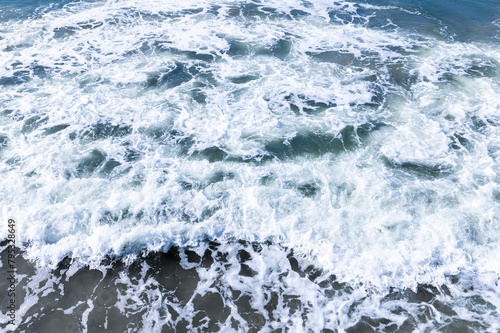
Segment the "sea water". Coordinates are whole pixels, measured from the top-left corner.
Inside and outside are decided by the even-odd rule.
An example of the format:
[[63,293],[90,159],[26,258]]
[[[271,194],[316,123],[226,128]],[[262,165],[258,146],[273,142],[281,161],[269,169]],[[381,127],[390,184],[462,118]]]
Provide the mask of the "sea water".
[[16,222],[16,320],[1,316],[0,329],[6,332],[413,332],[497,332],[500,328],[500,3],[496,0],[305,1],[301,0],[269,1],[164,0],[24,1],[0,0],[0,201],[3,211],[0,310],[8,314],[8,218]]

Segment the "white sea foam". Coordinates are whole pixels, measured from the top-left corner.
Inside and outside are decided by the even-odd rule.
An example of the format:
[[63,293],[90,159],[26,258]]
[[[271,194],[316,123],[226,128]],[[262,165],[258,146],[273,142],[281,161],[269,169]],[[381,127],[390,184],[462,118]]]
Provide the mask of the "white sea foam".
[[[269,240],[314,256],[321,267],[332,270],[345,281],[368,282],[383,289],[391,286],[414,287],[419,283],[443,283],[447,275],[466,269],[494,275],[500,273],[499,204],[499,75],[500,49],[422,36],[400,30],[369,29],[362,24],[329,22],[329,10],[354,14],[358,7],[351,3],[284,1],[265,4],[283,14],[295,9],[308,13],[302,19],[268,14],[262,8],[246,16],[232,12],[243,3],[221,2],[217,13],[211,7],[216,2],[131,1],[74,2],[30,20],[2,23],[0,77],[19,81],[0,88],[1,117],[0,132],[9,144],[0,148],[1,204],[20,224],[18,236],[30,259],[54,266],[67,255],[85,262],[99,262],[105,254],[125,255],[145,249],[152,251],[203,243],[206,239],[264,241]],[[319,152],[315,154],[292,148],[294,138],[301,138]],[[162,76],[178,69],[183,74],[178,83],[161,84]],[[211,161],[200,152],[215,147],[227,157]],[[228,282],[244,289],[245,285],[229,272]],[[251,268],[263,275],[269,263],[262,262]],[[345,134],[343,147],[334,150],[331,143]],[[189,52],[215,57],[213,61],[200,60]],[[345,142],[350,128],[354,138],[349,148]],[[273,154],[278,155],[262,163],[256,162]],[[204,101],[196,101],[195,93],[202,94]],[[361,128],[371,132],[363,137]]]

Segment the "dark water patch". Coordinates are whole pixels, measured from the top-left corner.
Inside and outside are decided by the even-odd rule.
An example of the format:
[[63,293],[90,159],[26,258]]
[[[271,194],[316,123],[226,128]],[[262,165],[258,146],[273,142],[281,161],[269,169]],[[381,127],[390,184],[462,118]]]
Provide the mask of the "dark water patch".
[[471,128],[475,131],[479,133],[485,134],[487,132],[490,122],[486,118],[481,116],[473,115],[470,119]]
[[131,25],[137,22],[145,21],[146,22],[152,22],[161,21],[170,18],[178,17],[182,16],[180,11],[175,13],[162,11],[158,12],[147,10],[143,10],[138,7],[125,7],[115,15],[109,17],[104,20],[104,24],[112,26],[119,25],[127,26],[125,25]]
[[[356,127],[356,128],[352,127],[352,131],[354,131],[357,138],[358,138],[362,141],[363,141],[369,138],[371,134],[372,133],[386,127],[393,127],[383,122],[369,122]],[[351,131],[351,129],[348,130]]]
[[[235,299],[234,303],[237,307],[238,314],[239,314],[250,328],[249,332],[258,332],[260,328],[264,327],[266,320],[264,316],[260,314],[258,310],[253,308],[251,302],[253,298],[249,295],[244,294]],[[235,320],[237,328],[242,329],[237,319],[233,318]]]
[[19,20],[24,20],[30,18],[36,18],[40,16],[45,13],[61,9],[65,5],[75,1],[76,0],[60,0],[56,1],[38,0],[30,0],[16,1],[2,0],[0,3],[0,21]]
[[[144,260],[150,267],[143,279],[145,281],[150,277],[157,282],[159,288],[163,295],[168,292],[177,299],[177,303],[185,305],[193,296],[197,285],[200,279],[195,269],[185,269],[180,265],[179,248],[172,248],[166,253],[150,253]],[[141,261],[136,263],[137,265],[142,266]]]
[[[379,53],[374,51],[366,50],[361,50],[360,54],[352,59],[349,67],[360,71],[367,68],[373,70],[379,71],[381,67],[385,65],[386,62],[382,61]],[[393,60],[389,60],[390,64]]]
[[249,54],[251,49],[251,47],[247,44],[243,42],[235,40],[228,40],[229,47],[226,52],[226,54],[232,57],[244,56]]
[[273,44],[267,47],[261,46],[257,46],[251,45],[241,41],[235,40],[228,40],[229,48],[224,52],[228,55],[232,57],[239,57],[246,56],[250,54],[273,56],[278,58],[281,60],[285,60],[289,55],[291,51],[292,43],[291,39],[288,37],[276,40]]
[[[176,150],[180,155],[185,156],[191,156],[193,153],[195,157],[202,158],[210,158],[210,152],[213,151],[209,147],[207,152],[203,153],[197,150],[193,151],[192,147],[195,145],[196,141],[193,137],[189,136],[181,136],[179,137],[172,137],[173,141],[172,141],[176,146]],[[218,146],[212,149],[216,153],[213,158],[213,162],[217,161],[217,158],[220,157],[220,154],[217,154],[218,150]]]
[[190,154],[191,150],[191,149],[195,144],[195,139],[191,136],[186,136],[182,133],[178,132],[174,130],[175,131],[171,131],[168,135],[168,142],[175,144],[176,151],[181,155],[185,156]]
[[42,79],[46,78],[51,69],[49,67],[36,64],[31,65],[30,69],[31,69],[33,76],[35,76],[41,79]]
[[160,40],[156,40],[154,41],[145,41],[139,49],[143,53],[147,55],[151,55],[154,53],[169,53],[176,56],[183,57],[188,60],[194,60],[196,61],[211,62],[221,57],[208,51],[204,52],[200,52],[189,50],[184,50],[171,46],[171,42],[167,40],[164,41]]
[[[497,312],[497,307],[479,295],[475,295],[467,297],[466,298],[465,302],[466,301],[465,305],[467,309],[480,315],[491,314],[495,313],[496,310]],[[467,289],[470,290],[470,287]]]
[[292,9],[290,12],[290,14],[291,18],[296,19],[301,19],[305,17],[311,15],[307,12],[299,9]]
[[273,13],[276,11],[274,8],[266,7],[256,3],[252,2],[248,2],[230,6],[226,14],[230,17],[254,18],[258,17],[263,18],[267,17],[268,15]]
[[241,86],[241,88],[232,90],[228,93],[228,97],[233,100],[238,100],[242,99],[244,95],[245,95],[250,91],[250,87],[245,86]]
[[215,15],[217,16],[221,14],[219,11],[222,7],[223,6],[217,5],[210,5],[210,7],[206,8],[206,13]]
[[465,133],[455,133],[453,136],[449,137],[451,139],[451,143],[449,145],[451,149],[458,150],[458,151],[463,150],[469,150],[473,148],[473,146],[472,142],[465,137]]
[[438,288],[432,285],[420,284],[417,288],[416,292],[410,289],[405,290],[391,289],[390,293],[385,297],[383,301],[403,300],[401,299],[407,300],[411,303],[432,303],[436,296],[441,294]]
[[203,88],[194,88],[189,91],[189,93],[193,99],[195,101],[200,104],[206,104],[207,102],[207,94],[204,90]]
[[359,9],[357,13],[367,18],[366,27],[372,29],[380,29],[392,31],[397,31],[397,29],[402,29],[411,32],[434,37],[446,37],[450,34],[446,30],[446,26],[443,25],[439,19],[430,15],[425,12],[418,12],[414,10],[410,12],[402,8],[394,8],[377,10],[369,9]]
[[257,80],[259,77],[255,75],[242,75],[238,76],[228,77],[228,80],[236,84],[242,84],[250,82],[254,80]]
[[[216,293],[209,292],[202,296],[197,294],[193,301],[193,305],[196,311],[197,311],[193,319],[193,325],[196,327],[200,327],[203,322],[206,331],[211,332],[218,332],[220,328],[218,323],[223,323],[228,317],[231,311],[229,307],[224,306],[224,303],[222,297]],[[208,324],[204,319],[208,317]]]
[[382,159],[384,163],[388,168],[405,173],[405,174],[430,180],[438,178],[442,178],[447,177],[451,175],[453,171],[450,166],[442,165],[429,165],[416,162],[405,162],[399,163],[389,159],[384,156]]
[[112,158],[108,160],[107,160],[100,171],[100,174],[105,177],[109,177],[115,168],[121,165],[121,163]]
[[324,275],[324,271],[323,270],[312,265],[308,265],[304,271],[306,274],[308,279],[312,282],[316,281],[320,276]]
[[243,249],[242,249],[238,251],[237,258],[239,263],[244,263],[252,259],[252,255],[247,251]]
[[161,21],[166,19],[179,18],[183,17],[190,16],[202,13],[206,9],[201,7],[196,8],[187,8],[179,10],[173,11],[168,11],[164,10],[157,12],[144,11],[138,10],[134,10],[134,15],[141,18],[145,18],[146,21]]
[[380,1],[368,0],[367,3],[377,6],[388,6],[392,8],[382,9],[360,9],[357,13],[363,16],[369,14],[373,15],[368,24],[374,28],[383,27],[389,20],[399,28],[407,31],[464,42],[477,41],[491,41],[496,39],[498,28],[494,22],[498,18],[500,10],[500,3],[495,0],[483,0],[479,1],[467,0],[457,2],[453,0],[445,0],[437,2],[433,0],[426,0],[416,1],[408,0]]
[[334,101],[329,102],[317,101],[300,94],[296,95],[292,94],[284,97],[285,101],[289,103],[291,110],[298,115],[303,113],[311,115],[323,112],[329,108],[336,107],[338,106]]
[[37,61],[35,61],[27,66],[18,60],[10,65],[15,71],[11,77],[4,77],[0,79],[0,83],[7,86],[12,85],[17,85],[31,81],[35,77],[41,78],[41,79],[45,78],[50,71],[50,68],[45,66],[39,65]]
[[182,63],[176,62],[173,67],[169,68],[162,72],[157,72],[148,74],[148,78],[146,84],[146,88],[155,87],[164,87],[168,89],[173,88],[179,86],[184,83],[189,82],[195,75],[199,73],[199,66],[189,66],[189,67]]
[[500,189],[494,189],[492,192],[492,197],[495,202],[500,203]]
[[[439,311],[441,313],[446,316],[452,317],[453,316],[457,316],[457,314],[452,308],[452,307],[438,300],[434,300],[432,303],[435,309]],[[451,296],[449,293],[447,296]]]
[[[100,76],[95,77],[91,76],[87,76],[86,78],[85,76],[78,80],[79,89],[80,88],[82,92],[82,93],[92,95],[96,94],[99,87],[101,87],[104,85],[108,85],[112,84],[110,80],[106,78],[104,78]],[[125,88],[131,85],[130,83],[117,83],[116,86]]]
[[194,138],[190,136],[184,136],[183,134],[176,131],[172,131],[168,136],[168,140],[170,143],[175,145],[175,149],[180,155],[187,156],[192,157],[190,158],[207,160],[211,163],[218,162],[226,160],[229,155],[225,150],[217,146],[213,146],[202,149],[193,149],[196,142]]
[[24,42],[25,43],[20,43],[12,45],[8,45],[1,51],[5,52],[9,52],[18,51],[34,46],[32,44]]
[[0,132],[0,150],[1,150],[8,146],[9,142],[9,137],[5,134],[1,134]]
[[225,151],[220,148],[216,146],[211,147],[201,150],[195,150],[191,156],[195,157],[196,158],[201,158],[207,160],[211,163],[223,161],[227,156],[228,155]]
[[75,169],[75,176],[79,178],[92,176],[97,169],[103,164],[106,159],[106,155],[102,152],[96,149],[94,149],[86,156],[79,161]]
[[385,105],[386,101],[393,97],[397,98],[401,96],[399,95],[388,92],[386,87],[381,83],[377,81],[369,85],[369,90],[372,96],[370,102],[356,103],[356,106],[359,106],[371,108],[375,108],[377,109]]
[[[355,13],[346,12],[345,10],[341,9],[336,9],[334,10],[330,10],[328,13],[330,20],[331,23],[340,24],[346,24],[350,23],[355,24],[365,24],[366,22],[366,18],[361,17],[360,15],[356,15]],[[356,7],[358,7],[359,8],[360,7],[356,5]]]
[[94,288],[103,278],[101,271],[85,267],[80,270],[74,275],[69,278],[67,284],[67,288],[73,292],[71,294],[67,293],[62,296],[59,301],[61,307],[69,307],[75,301],[86,301],[89,295],[91,295]]
[[134,214],[130,213],[128,209],[123,209],[118,212],[114,212],[106,211],[102,213],[99,219],[99,223],[104,224],[112,224],[120,221],[124,219],[132,217],[133,215]]
[[98,122],[98,123],[91,125],[80,134],[75,133],[71,136],[74,140],[77,137],[85,138],[89,138],[95,140],[108,138],[115,137],[122,137],[127,135],[132,132],[132,126],[129,125],[117,124],[116,125],[109,122]]
[[[242,16],[241,15],[241,9],[236,6],[231,6],[227,11],[227,16],[232,17]],[[257,8],[259,7],[254,5],[255,7],[253,8]]]
[[325,134],[306,133],[304,134],[298,134],[290,140],[285,140],[285,139],[273,141],[266,144],[264,149],[271,155],[281,160],[303,155],[320,156],[330,152],[331,153],[337,154],[345,150],[341,139],[334,136]]
[[51,135],[59,132],[69,127],[71,125],[67,124],[60,124],[58,125],[52,126],[48,128],[45,129],[44,134],[45,135]]
[[135,54],[140,51],[142,53],[147,56],[151,56],[155,53],[171,51],[171,47],[170,46],[171,42],[167,41],[168,40],[163,41],[155,39],[156,40],[147,40],[143,41],[140,47],[136,50],[130,51],[131,52],[126,55],[131,55]]
[[477,332],[484,331],[488,328],[487,327],[477,322],[473,322],[465,320],[457,319],[456,319],[451,323],[443,325],[440,329],[440,332],[447,333],[473,333]]
[[230,155],[224,160],[228,162],[241,163],[246,163],[256,165],[262,165],[271,161],[273,161],[274,158],[266,152],[264,152],[256,155],[244,156],[234,156]]
[[301,278],[306,276],[299,264],[298,260],[297,259],[294,255],[293,249],[287,254],[287,258],[289,261],[291,270],[299,274]]
[[190,263],[200,263],[201,261],[201,256],[196,253],[196,252],[186,249],[184,253],[185,253],[187,257],[187,261]]
[[30,77],[31,71],[29,70],[18,70],[20,71],[16,71],[9,77],[1,77],[0,80],[0,86],[13,86],[20,85],[24,83],[29,82],[31,79],[31,75]]
[[[141,188],[144,184],[146,181],[146,177],[144,174],[140,173],[135,173],[130,179],[128,184],[132,187],[134,187]],[[131,166],[124,171],[124,173],[130,171]]]
[[417,56],[421,54],[425,54],[426,50],[428,49],[423,46],[416,43],[414,44],[401,46],[399,45],[386,45],[385,44],[384,49],[398,54],[398,57]]
[[147,127],[142,127],[138,129],[138,132],[143,135],[157,142],[161,142],[162,143],[168,141],[171,137],[172,129],[172,125],[168,122],[160,122],[162,123],[151,124]]
[[90,20],[79,22],[77,24],[78,27],[85,30],[92,30],[100,27],[103,26],[104,23],[100,21],[97,21],[93,19],[90,19]]
[[260,185],[263,186],[268,186],[277,179],[277,176],[274,174],[270,173],[262,177],[261,178],[259,182]]
[[374,322],[371,318],[364,316],[363,316],[359,322],[355,325],[346,329],[346,333],[362,333],[360,332],[367,333],[375,333],[376,331],[372,325],[369,325]]
[[[465,69],[465,74],[473,78],[479,78],[483,77],[492,78],[496,78],[498,75],[500,64],[495,59],[483,57],[484,56],[473,56],[467,64],[467,66]],[[468,61],[465,58],[464,61]]]
[[[205,207],[201,211],[193,211],[192,207],[185,205],[179,209],[173,209],[168,207],[168,202],[164,201],[166,202],[162,202],[162,206],[165,207],[164,209],[155,211],[153,215],[154,220],[159,221],[166,221],[170,220],[174,217],[184,223],[193,224],[197,224],[208,220],[218,212],[222,209],[221,205],[216,203],[212,203]],[[196,188],[192,187],[197,191],[206,187],[207,182],[206,184],[196,184]],[[219,198],[224,194],[220,193],[215,197]]]
[[13,116],[13,119],[20,120],[18,115],[19,114],[13,111],[15,110],[11,109],[8,109],[8,108],[0,111],[0,115],[3,116]]
[[312,59],[319,62],[323,62],[334,63],[345,66],[351,64],[354,59],[354,54],[338,51],[326,51],[324,52],[316,53],[310,52],[306,52]]
[[[341,296],[344,294],[351,294],[354,289],[348,284],[344,282],[339,281],[335,275],[329,275],[324,279],[320,279],[320,283],[319,281],[318,284],[324,291],[325,295],[330,298]],[[305,277],[305,272],[304,275]]]
[[55,28],[53,34],[53,38],[56,39],[64,39],[72,36],[76,34],[76,33],[79,29],[77,27],[71,26],[67,26],[69,27],[63,27]]
[[180,53],[185,55],[188,59],[199,60],[207,62],[210,62],[215,60],[219,58],[219,57],[211,53],[204,53],[192,51],[181,51]]
[[288,56],[290,53],[292,45],[292,43],[290,39],[280,39],[274,43],[271,47],[270,50],[272,54],[273,55],[281,60],[285,60]]
[[193,15],[201,13],[206,9],[202,7],[198,7],[200,8],[196,8],[184,9],[180,11],[179,12],[181,17],[187,16],[189,15]]
[[122,146],[126,148],[123,154],[123,158],[125,162],[133,162],[138,160],[143,156],[143,152],[136,148],[133,143],[129,141],[122,142]]
[[8,159],[4,162],[8,165],[14,168],[15,167],[17,167],[21,161],[21,158],[19,157],[13,157]]
[[308,197],[314,197],[321,189],[317,184],[313,183],[305,183],[307,184],[302,184],[297,187],[297,189],[303,196]]
[[205,184],[205,186],[206,186],[220,182],[221,182],[234,179],[235,178],[235,174],[231,172],[228,172],[218,171],[213,173]]
[[39,172],[38,174],[37,172],[33,170],[33,171],[28,172],[25,174],[24,175],[25,177],[30,178],[35,176],[39,176]]
[[25,134],[30,133],[37,129],[43,125],[48,122],[49,118],[47,117],[43,117],[39,115],[28,118],[22,126],[21,133]]
[[388,81],[393,84],[402,87],[406,89],[410,89],[413,85],[417,83],[419,79],[417,73],[411,73],[404,62],[395,62],[397,63],[387,64],[385,68],[388,74]]
[[139,160],[142,157],[143,153],[135,149],[127,147],[125,153],[123,157],[126,162],[131,162]]
[[290,139],[282,139],[269,142],[265,144],[265,150],[268,154],[281,160],[301,156],[320,156],[328,153],[335,154],[353,150],[361,146],[364,140],[370,136],[370,133],[386,125],[382,123],[368,123],[357,127],[349,125],[342,129],[337,135],[331,134],[307,132],[298,134]]
[[438,80],[443,83],[449,83],[464,88],[464,84],[460,77],[466,77],[475,79],[482,78],[495,78],[498,76],[500,65],[496,60],[487,58],[475,57],[471,59],[463,58],[453,60],[457,63],[456,64],[448,67],[441,72]]
[[193,87],[200,88],[207,88],[209,89],[217,86],[220,84],[219,79],[212,70],[208,69],[204,69],[204,67],[200,67],[200,70],[196,77],[196,81],[192,83]]

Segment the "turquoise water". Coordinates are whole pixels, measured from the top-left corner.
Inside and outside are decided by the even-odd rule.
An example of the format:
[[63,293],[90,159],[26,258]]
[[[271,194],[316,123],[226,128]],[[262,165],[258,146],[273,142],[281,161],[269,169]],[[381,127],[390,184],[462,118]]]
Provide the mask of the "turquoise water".
[[[0,201],[3,219],[17,221],[17,318],[14,324],[0,318],[2,330],[33,332],[191,332],[196,331],[277,332],[495,332],[499,331],[500,184],[500,3],[496,1],[221,1],[119,0],[115,1],[0,1]],[[7,269],[0,270],[0,291],[9,289]],[[8,267],[8,246],[1,242],[2,269]],[[0,311],[7,314],[8,295],[0,292]],[[1,229],[0,239],[8,239],[7,227]]]

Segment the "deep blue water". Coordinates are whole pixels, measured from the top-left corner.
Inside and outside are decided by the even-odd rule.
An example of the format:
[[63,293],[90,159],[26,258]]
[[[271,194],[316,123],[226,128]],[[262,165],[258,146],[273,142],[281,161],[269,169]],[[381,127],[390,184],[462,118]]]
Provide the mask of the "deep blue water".
[[15,1],[5,0],[0,0],[0,20],[4,21],[7,20],[23,20],[40,14],[49,10],[56,10],[61,8],[65,5],[74,1],[70,0],[60,1],[28,0]]
[[389,18],[395,20],[397,25],[410,29],[443,29],[447,35],[458,41],[497,41],[500,36],[500,28],[498,24],[500,6],[500,2],[495,0],[429,0],[413,1],[409,0],[393,1],[378,1],[366,1],[365,3],[376,5],[396,6],[406,11],[418,12],[419,19],[412,15],[413,19],[409,19],[408,14],[401,14],[399,18],[397,12],[390,10]]

